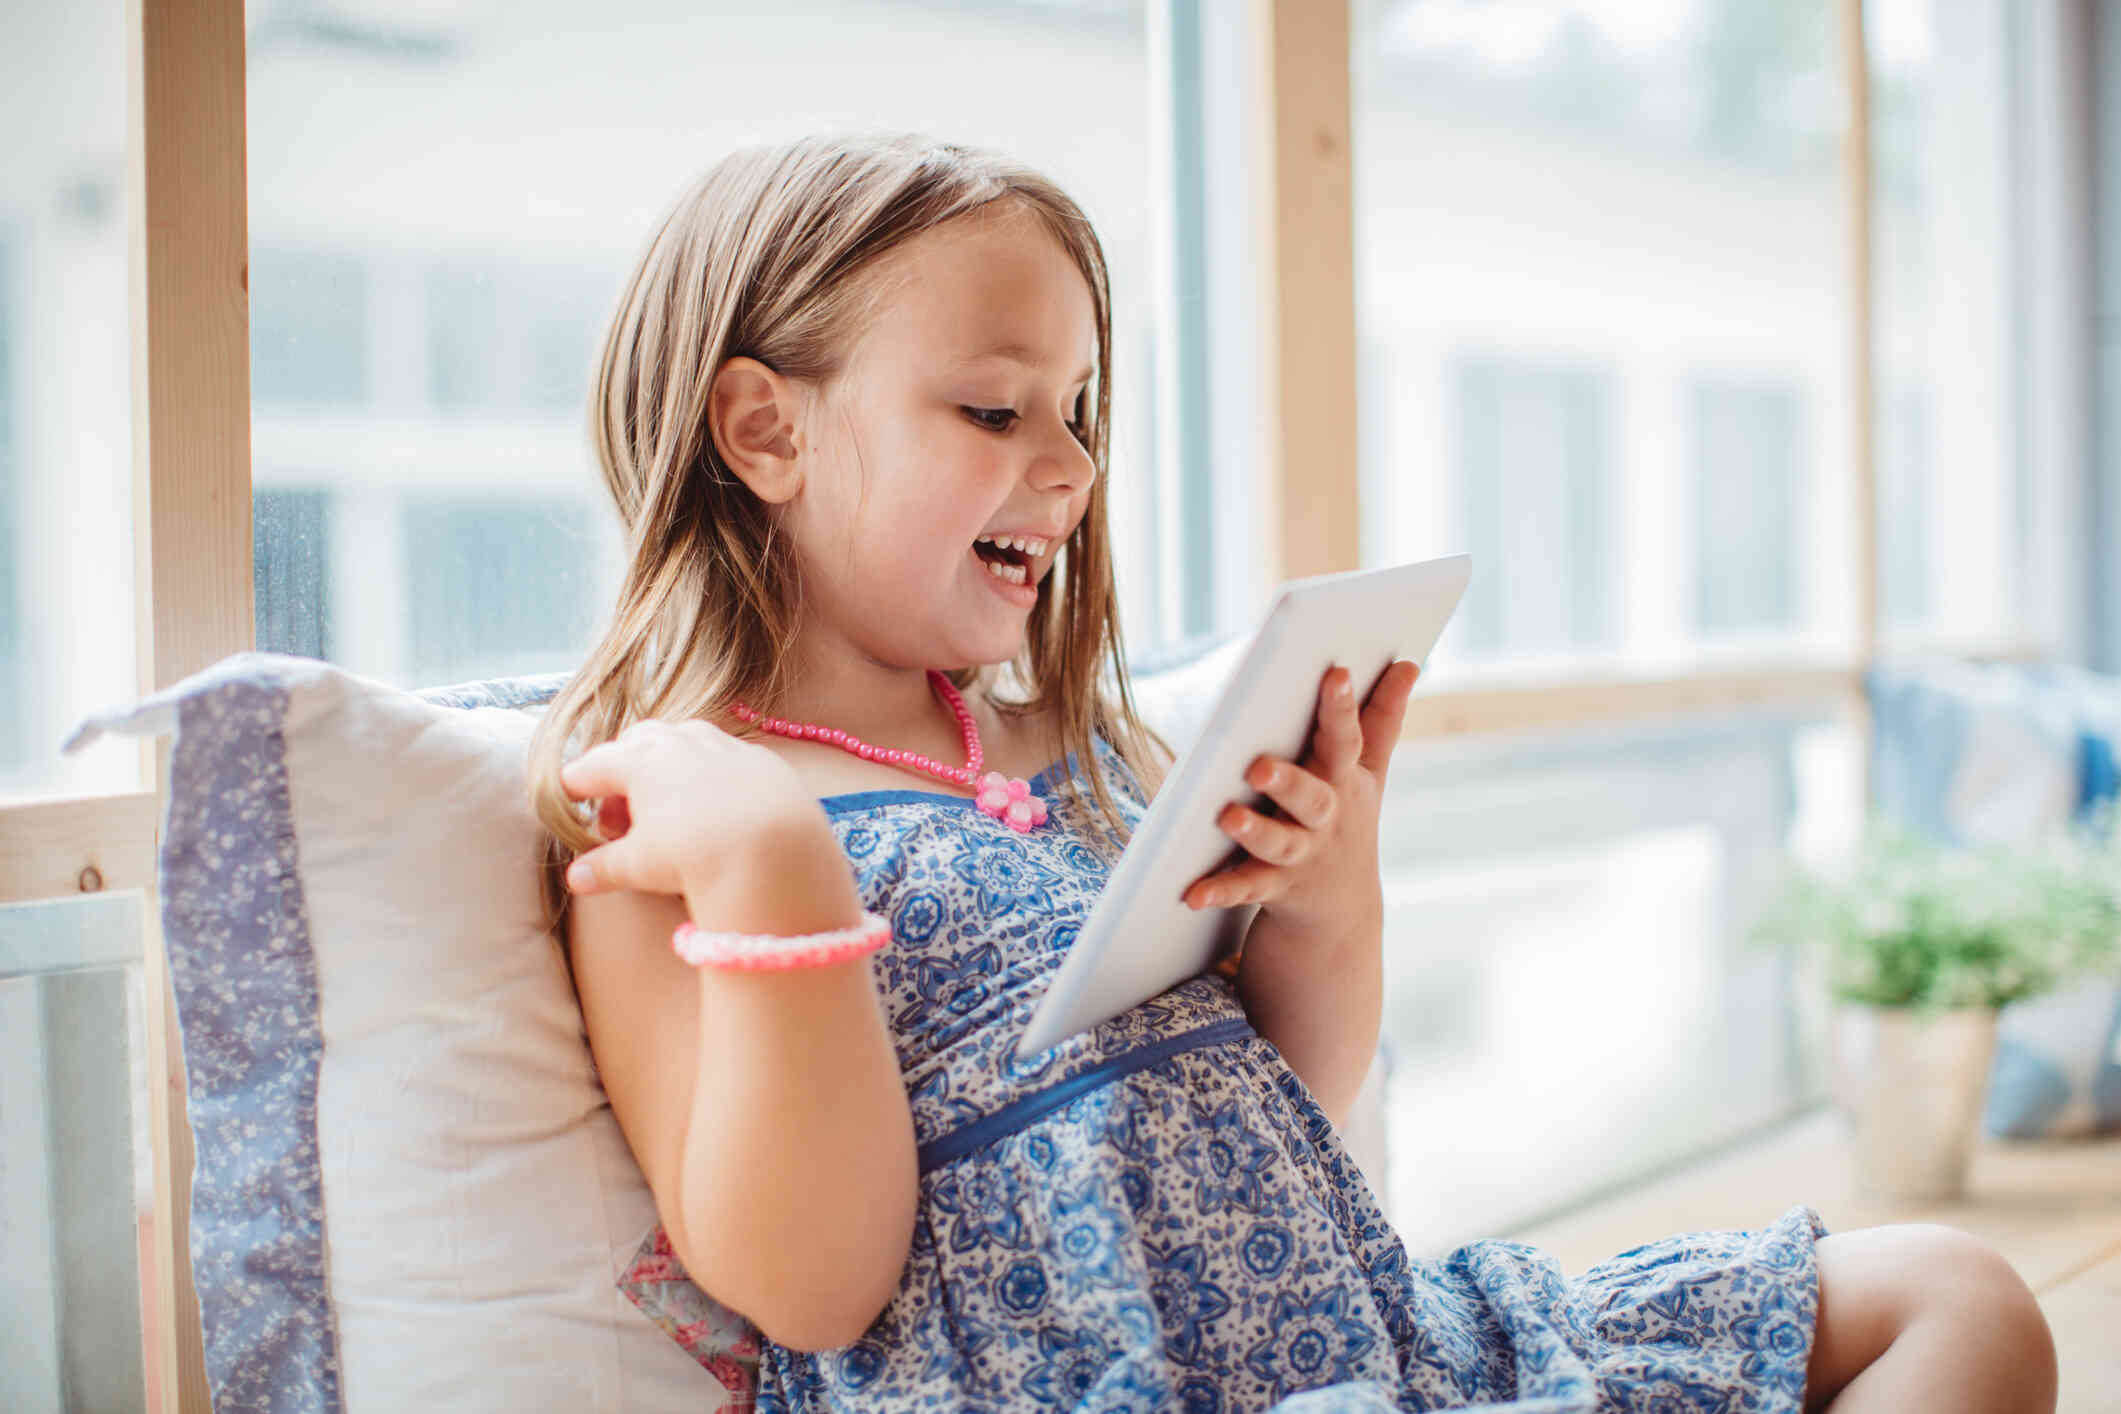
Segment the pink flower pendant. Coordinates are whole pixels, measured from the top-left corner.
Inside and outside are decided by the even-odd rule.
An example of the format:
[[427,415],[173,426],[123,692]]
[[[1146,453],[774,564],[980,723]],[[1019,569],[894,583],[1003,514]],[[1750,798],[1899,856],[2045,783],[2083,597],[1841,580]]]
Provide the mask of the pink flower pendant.
[[1044,823],[1048,816],[1048,808],[1044,800],[1032,794],[1027,781],[1020,778],[1007,778],[999,772],[990,771],[983,777],[976,803],[981,810],[1001,820],[1011,828],[1023,834]]

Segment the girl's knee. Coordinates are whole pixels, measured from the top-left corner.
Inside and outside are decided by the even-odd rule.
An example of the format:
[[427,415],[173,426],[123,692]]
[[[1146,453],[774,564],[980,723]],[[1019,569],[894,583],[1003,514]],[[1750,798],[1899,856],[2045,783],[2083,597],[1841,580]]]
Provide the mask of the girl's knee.
[[2035,1295],[2009,1261],[1987,1243],[1961,1230],[1941,1224],[1909,1223],[1856,1230],[1822,1239],[1819,1247],[1820,1311],[1813,1356],[1814,1392],[1830,1394],[1882,1355],[1903,1333],[1918,1325],[1948,1337],[1951,1345],[1982,1366],[2005,1375],[2029,1408],[2051,1408],[2057,1377],[2053,1337]]
[[1910,1280],[1916,1285],[1925,1309],[1949,1308],[1998,1321],[2007,1326],[2036,1326],[2044,1333],[2047,1325],[2032,1291],[2009,1261],[1991,1246],[1971,1234],[1944,1224],[1906,1224],[1888,1231],[1902,1232],[1912,1254]]
[[2023,1370],[2031,1384],[2044,1369],[2050,1390],[2055,1382],[2056,1357],[2051,1331],[2034,1292],[2010,1262],[1987,1243],[1963,1231],[1941,1224],[1915,1225],[1927,1250],[1926,1309],[1952,1313],[1973,1340],[1986,1345]]
[[2052,1337],[2034,1294],[2005,1257],[1970,1233],[1941,1224],[1911,1223],[1859,1229],[1822,1238],[1818,1246],[1819,1312],[1811,1369],[1814,1408],[1879,1357],[1905,1332],[1918,1323],[1952,1330],[1954,1343],[1990,1362],[2018,1368],[2028,1391],[2053,1387],[2055,1359]]

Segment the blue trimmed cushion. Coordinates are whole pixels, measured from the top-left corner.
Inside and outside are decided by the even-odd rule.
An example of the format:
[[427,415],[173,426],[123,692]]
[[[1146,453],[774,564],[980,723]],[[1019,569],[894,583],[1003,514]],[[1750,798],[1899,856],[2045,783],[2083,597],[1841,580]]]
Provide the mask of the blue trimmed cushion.
[[[1980,665],[1936,660],[1880,667],[1868,677],[1874,720],[1874,778],[1880,811],[1932,838],[1958,843],[2025,841],[2084,820],[2117,792],[2116,747],[2121,744],[2121,682],[2067,666]],[[1989,1133],[2012,1138],[2060,1137],[2121,1130],[2121,985],[2105,977],[2002,1008],[1984,1122]]]
[[69,749],[102,732],[176,732],[160,860],[160,906],[184,1043],[189,1118],[196,1142],[190,1243],[216,1414],[262,1411],[662,1411],[749,1408],[756,1339],[740,1319],[697,1295],[680,1343],[673,1311],[639,1306],[617,1284],[656,1222],[653,1201],[598,1083],[557,939],[542,929],[535,828],[523,790],[522,757],[535,717],[558,677],[413,695],[312,660],[247,652],[227,659],[130,708],[89,719]]

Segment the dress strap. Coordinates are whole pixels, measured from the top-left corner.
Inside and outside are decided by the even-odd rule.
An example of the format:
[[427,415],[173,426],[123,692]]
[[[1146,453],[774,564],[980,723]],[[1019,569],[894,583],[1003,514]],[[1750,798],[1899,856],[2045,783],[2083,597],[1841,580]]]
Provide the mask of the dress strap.
[[1247,1019],[1235,1017],[1218,1021],[1109,1058],[1096,1065],[1010,1103],[994,1113],[968,1122],[920,1146],[917,1154],[919,1170],[923,1174],[1005,1138],[1086,1093],[1180,1053],[1241,1040],[1256,1034]]

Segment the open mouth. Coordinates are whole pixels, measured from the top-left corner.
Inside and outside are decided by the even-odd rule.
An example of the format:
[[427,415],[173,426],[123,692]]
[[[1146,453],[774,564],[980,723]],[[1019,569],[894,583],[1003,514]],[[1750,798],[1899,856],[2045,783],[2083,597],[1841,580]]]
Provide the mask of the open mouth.
[[973,546],[974,553],[989,567],[988,572],[1011,583],[1020,585],[1029,584],[1031,557],[1024,552],[1000,546],[987,541],[976,541]]

